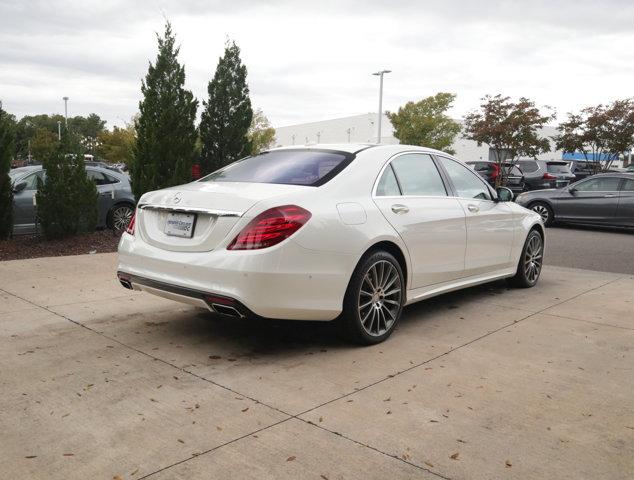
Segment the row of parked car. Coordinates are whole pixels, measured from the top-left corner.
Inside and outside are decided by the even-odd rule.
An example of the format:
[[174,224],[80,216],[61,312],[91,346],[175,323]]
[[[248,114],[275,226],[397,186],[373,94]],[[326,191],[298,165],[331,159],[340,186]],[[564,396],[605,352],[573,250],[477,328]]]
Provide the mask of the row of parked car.
[[591,162],[579,161],[549,161],[529,159],[502,163],[505,172],[501,172],[497,163],[489,161],[471,161],[466,163],[490,183],[493,187],[502,173],[506,187],[513,191],[517,203],[540,214],[545,225],[548,226],[555,222],[624,227],[634,227],[634,165],[618,170],[614,170],[601,174],[594,174],[594,166]]

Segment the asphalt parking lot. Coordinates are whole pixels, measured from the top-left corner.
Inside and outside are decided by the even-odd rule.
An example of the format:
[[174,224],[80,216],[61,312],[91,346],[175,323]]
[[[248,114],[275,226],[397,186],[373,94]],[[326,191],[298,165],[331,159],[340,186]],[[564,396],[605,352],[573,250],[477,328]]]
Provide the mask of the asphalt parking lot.
[[631,296],[622,294],[634,288],[633,275],[548,266],[534,290],[508,290],[503,281],[439,297],[407,308],[397,332],[385,344],[361,349],[340,341],[329,324],[288,322],[259,323],[214,317],[201,310],[120,288],[114,277],[116,254],[100,254],[0,262],[0,478],[42,479],[207,479],[212,478],[419,479],[625,479],[634,477],[634,317]]
[[599,229],[587,227],[557,225],[547,229],[546,255],[545,260],[547,264],[574,268],[630,274],[634,273],[634,231],[609,229]]

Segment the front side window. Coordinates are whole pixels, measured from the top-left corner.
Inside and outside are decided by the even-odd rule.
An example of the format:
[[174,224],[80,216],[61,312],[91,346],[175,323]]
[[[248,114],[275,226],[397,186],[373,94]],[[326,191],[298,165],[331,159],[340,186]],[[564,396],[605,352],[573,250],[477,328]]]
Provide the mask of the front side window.
[[630,179],[626,179],[623,184],[622,189],[624,191],[634,191],[634,180]]
[[456,190],[459,197],[466,198],[471,198],[487,200],[491,200],[491,196],[487,187],[484,183],[476,174],[466,167],[457,162],[445,157],[440,157],[440,160],[445,168]]
[[403,154],[394,159],[391,164],[402,190],[402,195],[419,196],[446,196],[447,194],[444,184],[436,166],[431,156],[426,154],[421,154],[414,153],[410,154]]
[[351,161],[351,155],[341,152],[334,151],[312,150],[282,150],[266,152],[240,160],[199,180],[203,182],[240,182],[282,184],[310,186],[318,186],[327,182],[342,170]]
[[575,185],[575,190],[579,191],[588,192],[616,192],[621,178],[615,177],[600,177],[588,180]]

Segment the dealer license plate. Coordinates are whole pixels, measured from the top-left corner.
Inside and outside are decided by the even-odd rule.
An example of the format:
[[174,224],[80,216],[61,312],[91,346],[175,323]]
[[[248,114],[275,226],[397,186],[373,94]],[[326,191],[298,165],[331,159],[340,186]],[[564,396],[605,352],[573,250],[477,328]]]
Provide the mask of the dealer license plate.
[[167,216],[165,227],[165,231],[166,235],[187,238],[192,238],[196,221],[196,215],[194,214],[169,212]]

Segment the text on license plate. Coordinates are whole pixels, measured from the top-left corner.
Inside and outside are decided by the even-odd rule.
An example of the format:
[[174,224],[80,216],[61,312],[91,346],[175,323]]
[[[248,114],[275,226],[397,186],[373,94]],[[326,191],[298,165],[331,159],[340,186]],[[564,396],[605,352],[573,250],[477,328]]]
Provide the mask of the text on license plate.
[[195,226],[196,218],[196,214],[180,213],[169,212],[167,216],[165,227],[165,234],[167,235],[188,238],[192,238]]

